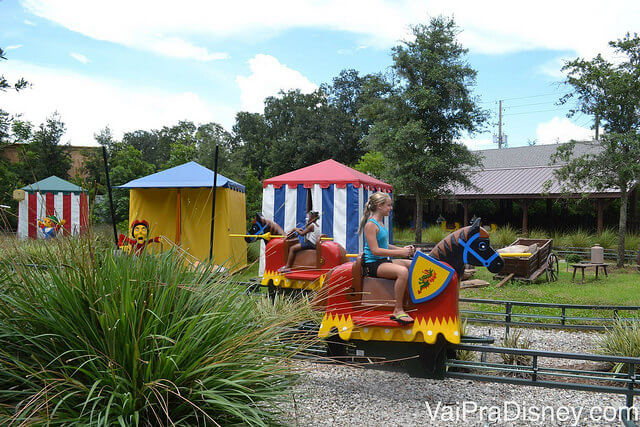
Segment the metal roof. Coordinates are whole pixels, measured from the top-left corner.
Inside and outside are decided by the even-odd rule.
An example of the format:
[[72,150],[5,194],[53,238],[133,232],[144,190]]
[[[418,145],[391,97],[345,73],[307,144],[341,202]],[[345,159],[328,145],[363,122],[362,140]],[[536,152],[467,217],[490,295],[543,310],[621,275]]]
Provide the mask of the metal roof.
[[[567,193],[553,173],[562,165],[550,165],[551,157],[562,144],[551,144],[476,151],[483,157],[483,168],[471,172],[471,182],[476,188],[465,188],[459,185],[454,187],[452,191],[457,199],[504,198],[546,198],[577,197],[587,194],[591,197],[619,197],[619,191],[615,190],[596,191],[590,188],[585,188],[579,193]],[[599,144],[591,142],[584,142],[575,144],[574,157],[589,153],[595,154],[602,150]]]
[[21,188],[21,190],[28,192],[42,192],[44,193],[49,192],[54,193],[58,192],[79,194],[85,190],[81,187],[54,175],[52,176]]

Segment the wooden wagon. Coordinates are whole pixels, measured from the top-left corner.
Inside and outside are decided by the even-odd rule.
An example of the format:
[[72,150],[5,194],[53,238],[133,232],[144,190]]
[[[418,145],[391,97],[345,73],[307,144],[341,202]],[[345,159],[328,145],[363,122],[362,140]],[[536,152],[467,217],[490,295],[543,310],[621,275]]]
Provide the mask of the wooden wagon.
[[546,278],[549,282],[558,280],[558,257],[552,251],[553,239],[533,239],[519,238],[509,246],[520,245],[529,246],[536,244],[538,249],[531,253],[530,257],[504,257],[504,268],[499,274],[494,276],[494,279],[517,280],[532,282],[539,278],[542,274],[546,274]]

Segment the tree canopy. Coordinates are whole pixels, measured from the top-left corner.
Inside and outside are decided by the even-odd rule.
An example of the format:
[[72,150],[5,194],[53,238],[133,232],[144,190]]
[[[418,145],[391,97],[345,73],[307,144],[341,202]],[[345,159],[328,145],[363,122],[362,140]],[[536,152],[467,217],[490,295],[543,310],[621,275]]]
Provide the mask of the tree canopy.
[[487,114],[477,106],[471,90],[475,83],[476,73],[463,58],[467,52],[456,40],[458,31],[453,19],[439,17],[431,19],[429,25],[412,26],[413,40],[405,41],[393,48],[393,63],[391,74],[371,76],[368,80],[364,96],[369,102],[360,109],[360,114],[373,123],[365,139],[371,148],[383,153],[388,170],[395,178],[394,183],[399,189],[416,195],[416,241],[421,241],[422,207],[424,198],[445,194],[454,182],[469,186],[468,169],[478,164],[478,159],[461,143],[456,141],[465,132],[472,133],[480,129]]
[[621,203],[619,219],[618,265],[623,265],[629,193],[640,180],[640,39],[637,34],[633,36],[626,34],[623,38],[609,43],[617,55],[618,62],[614,64],[604,59],[601,54],[590,60],[579,58],[567,62],[562,69],[568,74],[565,83],[573,89],[572,93],[561,99],[561,103],[573,98],[577,99],[576,107],[571,110],[570,115],[578,111],[595,116],[607,133],[599,140],[594,142],[601,148],[599,154],[589,154],[573,157],[575,142],[560,147],[554,157],[554,162],[565,162],[556,174],[567,186],[579,189],[588,186],[598,190],[617,189],[621,194]]

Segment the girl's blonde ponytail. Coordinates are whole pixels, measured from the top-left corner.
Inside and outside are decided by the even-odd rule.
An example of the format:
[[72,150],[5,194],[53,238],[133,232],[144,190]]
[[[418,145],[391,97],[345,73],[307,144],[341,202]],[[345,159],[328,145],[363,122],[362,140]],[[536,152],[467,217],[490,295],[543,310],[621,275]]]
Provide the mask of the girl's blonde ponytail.
[[381,192],[377,192],[370,195],[365,207],[362,218],[361,218],[358,230],[359,235],[361,233],[366,223],[371,216],[373,212],[375,212],[380,204],[386,202],[391,197],[386,193]]

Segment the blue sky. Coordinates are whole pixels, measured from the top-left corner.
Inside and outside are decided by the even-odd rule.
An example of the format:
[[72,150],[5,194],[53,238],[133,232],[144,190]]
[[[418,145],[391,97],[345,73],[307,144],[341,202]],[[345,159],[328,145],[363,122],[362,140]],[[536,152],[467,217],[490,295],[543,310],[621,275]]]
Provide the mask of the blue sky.
[[63,141],[76,145],[92,145],[94,133],[108,125],[118,138],[126,131],[160,128],[188,119],[197,123],[218,122],[230,131],[237,111],[261,112],[263,97],[274,95],[281,89],[300,89],[307,93],[336,76],[342,69],[353,68],[364,74],[386,70],[391,64],[391,47],[410,36],[409,26],[428,22],[430,16],[453,16],[461,30],[459,41],[469,49],[468,61],[478,73],[475,91],[483,107],[493,113],[484,132],[463,139],[471,149],[496,147],[491,138],[497,131],[498,99],[503,101],[503,132],[508,135],[509,146],[520,146],[532,141],[543,144],[591,137],[592,118],[582,115],[566,119],[567,107],[556,105],[560,96],[568,91],[560,71],[563,59],[594,56],[599,52],[610,55],[607,42],[639,29],[640,2],[624,1],[540,1],[531,4],[509,1],[490,2],[429,0],[249,1],[244,2],[115,0],[111,2],[30,0],[0,0],[0,44],[9,60],[0,63],[0,72],[11,81],[23,76],[32,83],[31,89],[18,93],[2,92],[1,108],[38,124],[57,110],[68,128]]

